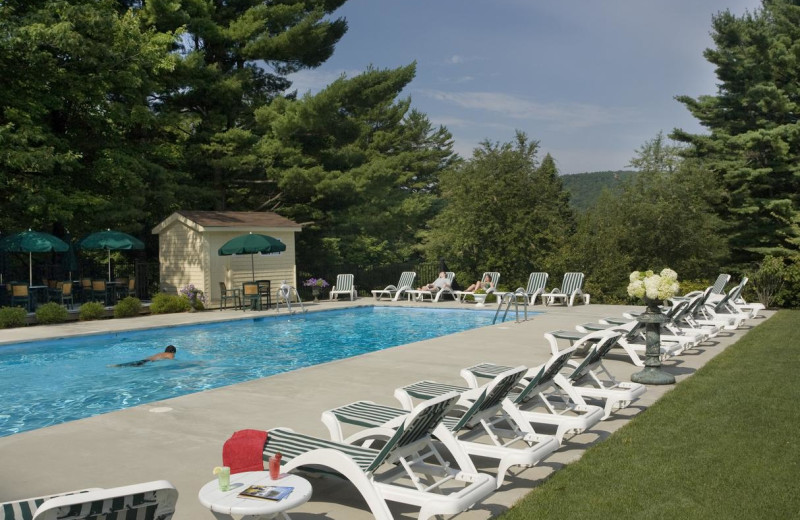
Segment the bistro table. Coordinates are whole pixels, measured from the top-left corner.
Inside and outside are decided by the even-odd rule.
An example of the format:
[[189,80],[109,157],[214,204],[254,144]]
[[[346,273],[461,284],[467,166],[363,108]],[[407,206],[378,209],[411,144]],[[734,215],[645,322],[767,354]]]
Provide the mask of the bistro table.
[[[243,520],[264,520],[274,518],[280,515],[285,519],[290,519],[286,511],[306,503],[310,499],[312,492],[311,484],[305,479],[299,476],[291,474],[281,474],[277,480],[271,480],[268,470],[233,474],[230,477],[230,486],[228,491],[220,491],[217,479],[210,481],[199,490],[198,498],[202,505],[210,509],[216,518],[220,520],[229,520],[234,519],[234,515],[238,516]],[[288,496],[278,501],[254,498],[246,498],[237,496],[250,485],[281,486],[294,488]]]

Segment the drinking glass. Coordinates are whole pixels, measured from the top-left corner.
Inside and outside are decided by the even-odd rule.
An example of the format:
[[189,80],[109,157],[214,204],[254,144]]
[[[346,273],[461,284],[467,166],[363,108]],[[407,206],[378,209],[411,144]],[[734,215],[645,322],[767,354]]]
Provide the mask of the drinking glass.
[[218,483],[220,491],[228,491],[230,487],[230,467],[222,466],[218,474]]

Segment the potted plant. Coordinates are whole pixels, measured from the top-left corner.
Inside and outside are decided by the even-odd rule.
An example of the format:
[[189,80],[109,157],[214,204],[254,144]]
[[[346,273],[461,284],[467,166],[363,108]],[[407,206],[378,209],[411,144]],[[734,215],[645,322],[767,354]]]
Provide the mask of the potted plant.
[[314,302],[318,302],[318,299],[321,289],[328,287],[329,283],[325,279],[321,278],[313,278],[313,277],[304,281],[303,285],[312,289],[312,294],[314,298]]

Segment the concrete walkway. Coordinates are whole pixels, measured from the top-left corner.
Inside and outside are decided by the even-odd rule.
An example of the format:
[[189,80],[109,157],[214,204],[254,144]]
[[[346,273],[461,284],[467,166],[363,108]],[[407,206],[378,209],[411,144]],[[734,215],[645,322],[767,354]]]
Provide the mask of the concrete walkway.
[[[461,368],[482,361],[533,366],[545,362],[551,354],[542,334],[554,329],[573,329],[575,325],[607,316],[619,316],[630,307],[595,305],[590,306],[534,308],[542,313],[523,323],[509,322],[406,345],[248,382],[1,438],[0,451],[5,476],[0,484],[0,502],[86,487],[111,487],[160,479],[169,480],[181,493],[174,520],[202,520],[214,517],[197,502],[197,491],[212,478],[212,468],[221,464],[222,445],[234,431],[246,428],[265,429],[284,425],[301,432],[327,437],[327,431],[320,421],[320,412],[361,398],[396,406],[392,393],[395,388],[424,378],[463,385],[458,373]],[[574,437],[537,467],[513,472],[502,488],[474,509],[456,517],[466,519],[487,519],[505,510],[558,468],[580,457],[587,447],[603,440],[673,387],[651,387],[640,401],[599,424],[597,429]],[[0,351],[3,343],[121,330],[170,326],[214,320],[242,319],[241,310],[147,317],[3,330]],[[295,520],[367,519],[372,517],[361,497],[348,482],[327,478],[310,480],[315,490],[311,501],[291,514]],[[681,381],[747,332],[745,328],[666,362],[664,367]],[[621,350],[610,354],[605,363],[617,378],[627,380],[638,370]],[[396,518],[416,518],[417,509],[390,503]],[[351,305],[349,301],[309,306],[314,310]],[[494,474],[490,461],[477,461],[478,469]],[[440,303],[436,307],[475,308],[472,304]],[[374,301],[362,298],[353,304],[370,305]],[[276,311],[248,312],[249,318]],[[390,302],[386,305],[422,305]]]

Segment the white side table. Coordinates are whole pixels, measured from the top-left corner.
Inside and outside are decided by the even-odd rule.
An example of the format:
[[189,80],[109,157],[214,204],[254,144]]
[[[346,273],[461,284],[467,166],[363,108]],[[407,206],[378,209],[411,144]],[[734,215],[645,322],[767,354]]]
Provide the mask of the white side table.
[[[228,491],[220,491],[217,478],[203,485],[198,495],[200,503],[209,508],[217,519],[224,520],[233,520],[235,515],[241,517],[241,520],[258,520],[275,518],[280,514],[285,520],[290,518],[285,512],[305,503],[310,499],[312,492],[312,487],[306,479],[292,474],[282,474],[278,480],[272,480],[267,471],[237,473],[230,476],[230,487]],[[266,500],[238,497],[239,493],[251,485],[278,486],[293,487],[294,489],[289,496],[279,501]]]

